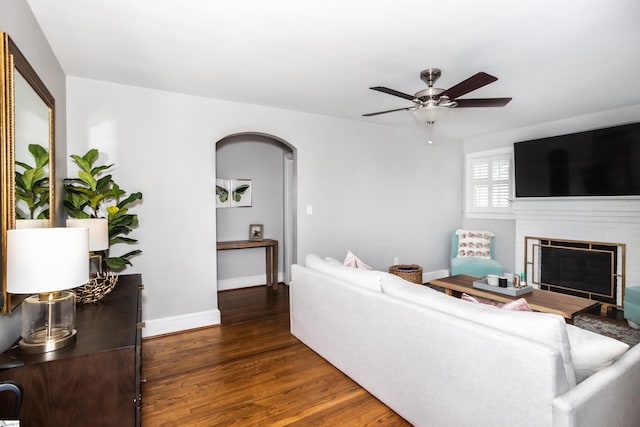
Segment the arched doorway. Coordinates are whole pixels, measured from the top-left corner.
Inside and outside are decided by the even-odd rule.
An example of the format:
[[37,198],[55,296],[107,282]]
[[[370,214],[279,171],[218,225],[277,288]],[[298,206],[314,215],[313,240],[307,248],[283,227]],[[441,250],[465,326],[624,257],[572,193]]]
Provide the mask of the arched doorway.
[[[216,235],[218,241],[239,240],[247,240],[250,224],[263,224],[265,238],[279,240],[279,280],[288,284],[290,276],[290,265],[296,262],[295,208],[296,168],[296,150],[294,146],[280,138],[272,135],[255,132],[244,132],[226,136],[216,143],[216,177],[220,179],[234,179],[251,180],[251,207],[216,208]],[[264,249],[244,249],[246,250],[219,251],[217,256],[218,290],[226,290],[265,284]]]

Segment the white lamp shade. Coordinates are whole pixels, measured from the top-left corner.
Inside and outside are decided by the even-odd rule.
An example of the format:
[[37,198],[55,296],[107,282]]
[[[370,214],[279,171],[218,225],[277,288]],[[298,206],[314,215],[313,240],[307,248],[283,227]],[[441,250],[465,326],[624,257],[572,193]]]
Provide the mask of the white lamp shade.
[[70,228],[89,228],[89,251],[99,251],[108,249],[109,245],[108,226],[108,220],[105,218],[89,218],[85,219],[66,219],[66,226]]
[[89,265],[88,230],[83,228],[43,228],[39,229],[7,230],[7,291],[12,293],[27,294],[52,292],[74,288],[87,282],[89,275]]
[[16,219],[16,229],[22,229],[43,228],[49,228],[49,219]]
[[417,109],[413,111],[413,114],[419,122],[427,124],[431,124],[441,119],[446,113],[449,109],[448,107],[444,107],[433,105],[428,105]]

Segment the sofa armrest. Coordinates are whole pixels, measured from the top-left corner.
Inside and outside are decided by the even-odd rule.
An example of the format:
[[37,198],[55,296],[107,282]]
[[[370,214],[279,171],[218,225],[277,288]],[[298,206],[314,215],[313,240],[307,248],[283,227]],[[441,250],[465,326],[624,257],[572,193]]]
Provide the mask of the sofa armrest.
[[594,374],[563,395],[556,397],[553,402],[554,426],[559,427],[595,427],[609,425],[634,427],[640,425],[640,407],[637,400],[637,392],[640,387],[640,345],[636,345],[628,351],[612,365]]

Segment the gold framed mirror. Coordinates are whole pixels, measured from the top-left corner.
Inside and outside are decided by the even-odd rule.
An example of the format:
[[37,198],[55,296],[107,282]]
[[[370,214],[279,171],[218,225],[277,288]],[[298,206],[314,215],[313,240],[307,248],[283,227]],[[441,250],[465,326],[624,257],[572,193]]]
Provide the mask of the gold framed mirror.
[[[0,210],[1,224],[1,261],[2,313],[8,313],[18,306],[26,296],[12,295],[6,292],[6,238],[7,230],[24,227],[45,226],[50,227],[55,225],[55,128],[55,100],[39,77],[7,33],[0,32],[0,147],[2,158],[0,174],[1,196]],[[46,256],[46,254],[38,254],[35,247],[33,256]]]

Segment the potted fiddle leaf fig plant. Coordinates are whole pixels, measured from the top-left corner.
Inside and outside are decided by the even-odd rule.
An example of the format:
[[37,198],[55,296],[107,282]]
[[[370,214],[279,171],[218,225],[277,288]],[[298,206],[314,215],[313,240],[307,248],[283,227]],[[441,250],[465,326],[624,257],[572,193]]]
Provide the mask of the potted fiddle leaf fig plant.
[[[16,219],[48,219],[49,215],[49,177],[44,168],[49,164],[49,153],[45,148],[37,144],[31,144],[27,147],[34,160],[33,166],[21,161],[16,161],[15,180],[15,199],[23,202],[22,206],[26,206],[28,212],[26,212],[16,203]],[[18,171],[18,166],[24,170]]]
[[[129,212],[127,206],[142,199],[142,192],[136,192],[129,195],[114,182],[111,175],[105,172],[113,166],[113,164],[94,166],[99,154],[98,149],[90,149],[84,156],[72,155],[70,156],[79,167],[77,178],[69,178],[64,180],[64,207],[70,218],[97,218],[105,214],[108,221],[109,247],[118,243],[137,244],[138,240],[127,237],[138,224],[138,216]],[[107,250],[107,256],[103,258],[103,268],[110,271],[119,271],[132,264],[130,258],[140,254],[142,250],[134,250],[118,256],[109,256],[109,250]]]

